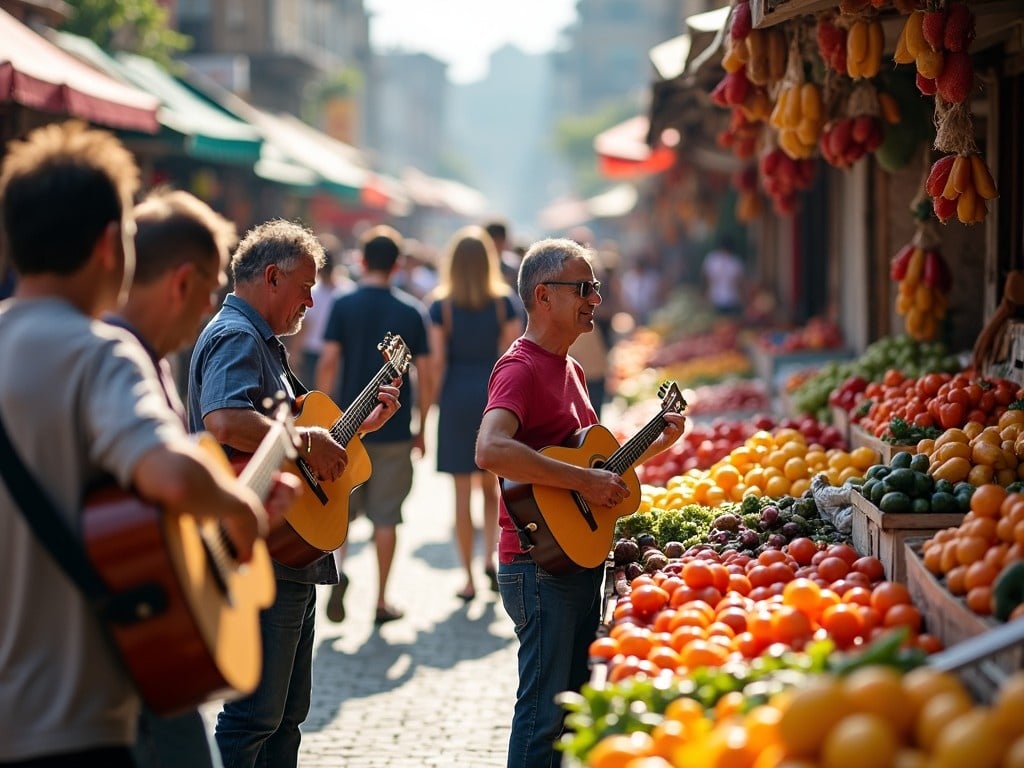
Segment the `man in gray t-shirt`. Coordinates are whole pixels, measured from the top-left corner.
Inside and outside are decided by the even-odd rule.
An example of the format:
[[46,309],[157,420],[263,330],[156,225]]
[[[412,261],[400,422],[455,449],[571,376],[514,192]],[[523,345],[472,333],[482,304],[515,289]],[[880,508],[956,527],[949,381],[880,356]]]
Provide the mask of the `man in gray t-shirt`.
[[[132,203],[139,172],[132,156],[111,134],[70,123],[39,128],[22,141],[10,143],[0,174],[2,225],[18,280],[14,296],[0,304],[0,415],[17,452],[76,533],[82,529],[81,501],[88,487],[108,475],[157,506],[188,505],[195,514],[220,518],[241,559],[249,559],[256,536],[265,532],[265,510],[257,497],[237,483],[213,476],[167,403],[153,365],[132,336],[97,319],[117,307],[134,268]],[[65,765],[129,768],[139,709],[138,696],[83,597],[32,532],[4,483],[0,483],[0,678],[0,764],[47,758]]]

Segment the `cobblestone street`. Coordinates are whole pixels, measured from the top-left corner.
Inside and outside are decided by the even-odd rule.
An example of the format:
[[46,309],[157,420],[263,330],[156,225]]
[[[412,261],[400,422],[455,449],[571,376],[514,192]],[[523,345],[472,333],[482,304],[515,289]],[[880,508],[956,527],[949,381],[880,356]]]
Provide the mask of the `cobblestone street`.
[[[433,455],[417,461],[414,488],[403,509],[405,520],[398,533],[398,550],[389,588],[389,601],[405,611],[405,618],[377,628],[373,626],[376,567],[369,522],[362,518],[352,523],[345,569],[351,581],[346,600],[347,618],[342,624],[332,624],[324,613],[329,592],[322,587],[319,595],[312,708],[304,727],[299,763],[302,768],[411,768],[424,766],[482,768],[503,766],[516,685],[516,643],[512,625],[482,573],[477,574],[477,598],[467,604],[455,596],[463,584],[452,535],[453,494],[451,477],[435,473]],[[203,713],[211,727],[218,707],[210,704]]]

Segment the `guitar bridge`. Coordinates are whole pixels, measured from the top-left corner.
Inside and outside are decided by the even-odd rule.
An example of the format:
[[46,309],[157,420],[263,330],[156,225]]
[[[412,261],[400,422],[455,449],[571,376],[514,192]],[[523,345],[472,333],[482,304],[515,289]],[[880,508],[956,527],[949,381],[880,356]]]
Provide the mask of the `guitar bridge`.
[[298,459],[296,463],[301,475],[312,492],[323,506],[327,506],[329,500],[327,494],[314,476],[307,463],[303,459]]
[[587,502],[576,492],[572,492],[572,496],[578,510],[592,532],[598,531],[598,524]]

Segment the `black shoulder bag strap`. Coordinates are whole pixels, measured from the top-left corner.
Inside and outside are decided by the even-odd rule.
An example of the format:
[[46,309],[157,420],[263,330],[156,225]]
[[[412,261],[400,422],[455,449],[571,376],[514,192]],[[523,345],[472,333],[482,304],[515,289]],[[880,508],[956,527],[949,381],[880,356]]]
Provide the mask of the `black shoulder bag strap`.
[[74,536],[53,503],[22,461],[0,418],[0,473],[23,517],[41,544],[48,550],[54,561],[84,595],[101,619],[115,624],[127,624],[150,617],[166,608],[167,599],[161,587],[155,584],[146,584],[115,594],[104,584],[88,559],[83,546]]

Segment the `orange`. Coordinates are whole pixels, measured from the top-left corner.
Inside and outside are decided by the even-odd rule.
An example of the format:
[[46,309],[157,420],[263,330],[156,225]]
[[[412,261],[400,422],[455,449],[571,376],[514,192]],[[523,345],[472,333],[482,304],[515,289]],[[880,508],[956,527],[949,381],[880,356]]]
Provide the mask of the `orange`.
[[806,578],[797,578],[785,584],[782,595],[784,604],[795,608],[812,618],[816,618],[820,610],[821,589],[816,582]]
[[1001,505],[1006,498],[1008,494],[1005,488],[999,485],[989,483],[977,487],[971,496],[970,503],[971,511],[980,517],[994,518],[999,515]]
[[899,741],[891,725],[880,715],[868,713],[855,713],[844,718],[830,730],[824,741],[821,753],[821,768],[890,768],[899,746]]
[[671,701],[665,708],[664,716],[666,720],[674,720],[682,723],[685,725],[691,725],[705,717],[705,711],[703,706],[696,700],[690,697],[682,696]]
[[893,605],[911,603],[909,591],[906,586],[900,583],[883,581],[878,584],[872,589],[871,604],[883,617]]
[[856,669],[843,679],[843,689],[856,711],[876,715],[882,718],[892,726],[897,735],[907,734],[911,726],[913,712],[905,705],[901,673],[893,667],[877,665]]
[[970,698],[962,683],[955,675],[937,670],[931,667],[922,666],[912,669],[903,675],[901,682],[907,706],[912,714],[912,719],[916,719],[925,703],[941,694],[948,693],[956,695],[969,702]]
[[604,636],[596,639],[590,643],[588,654],[591,659],[598,659],[609,660],[619,652],[618,644],[616,640],[609,636]]
[[932,749],[931,768],[999,768],[1006,742],[995,725],[990,713],[984,707],[975,707],[952,720],[938,735]]
[[955,718],[969,711],[972,707],[972,702],[966,693],[943,692],[926,701],[921,708],[915,724],[915,737],[917,745],[927,751],[932,752],[941,735]]
[[786,696],[782,705],[782,714],[778,724],[779,736],[789,756],[795,758],[815,758],[833,727],[853,711],[852,704],[846,696],[839,681],[831,676],[821,676],[810,679],[805,685]]
[[992,713],[995,725],[1006,736],[1018,736],[1021,732],[1021,714],[1024,710],[1024,672],[1016,672],[1004,681],[997,694],[992,705]]
[[841,650],[853,644],[857,638],[863,636],[865,629],[864,621],[857,606],[850,603],[841,603],[824,608],[820,620],[820,624]]
[[771,498],[780,498],[788,494],[791,489],[791,481],[784,476],[775,476],[768,480],[765,485],[764,491],[767,496]]
[[587,757],[587,763],[590,768],[624,768],[633,758],[650,756],[654,754],[653,749],[653,740],[647,732],[638,731],[630,734],[614,734],[607,736],[597,743],[589,753]]

